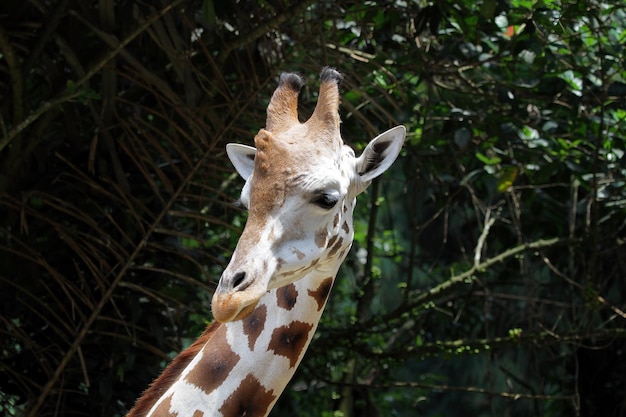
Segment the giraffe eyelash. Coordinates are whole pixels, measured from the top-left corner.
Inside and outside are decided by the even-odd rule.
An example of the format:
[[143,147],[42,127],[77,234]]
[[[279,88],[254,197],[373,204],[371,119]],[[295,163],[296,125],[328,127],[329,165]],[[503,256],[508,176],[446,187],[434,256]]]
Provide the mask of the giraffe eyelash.
[[231,204],[236,208],[246,211],[248,210],[248,207],[243,203],[241,199],[238,199]]

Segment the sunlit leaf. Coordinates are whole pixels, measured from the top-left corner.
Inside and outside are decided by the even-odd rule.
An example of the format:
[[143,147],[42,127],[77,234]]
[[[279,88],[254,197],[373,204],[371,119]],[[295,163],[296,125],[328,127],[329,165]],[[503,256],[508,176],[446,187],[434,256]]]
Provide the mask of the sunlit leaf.
[[517,177],[519,170],[516,166],[503,166],[501,170],[497,174],[498,179],[497,184],[497,188],[498,192],[502,193],[507,191],[514,183]]

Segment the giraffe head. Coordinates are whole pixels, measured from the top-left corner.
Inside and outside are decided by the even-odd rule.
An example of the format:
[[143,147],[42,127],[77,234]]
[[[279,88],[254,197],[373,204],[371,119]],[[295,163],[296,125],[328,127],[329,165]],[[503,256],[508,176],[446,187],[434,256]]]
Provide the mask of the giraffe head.
[[304,123],[299,123],[297,108],[298,96],[304,82],[297,74],[283,73],[269,104],[265,129],[261,129],[254,139],[256,148],[235,144],[227,144],[227,154],[238,172],[245,180],[240,200],[249,211],[248,220],[230,262],[224,271],[212,300],[212,308],[215,319],[222,322],[242,319],[253,310],[260,298],[268,291],[294,282],[309,274],[316,274],[322,277],[334,277],[353,240],[352,213],[356,196],[363,191],[371,181],[385,171],[397,157],[404,142],[405,128],[399,125],[373,139],[358,158],[348,146],[344,145],[340,134],[339,99],[339,83],[343,77],[334,69],[326,68],[322,71],[318,102],[310,119]]

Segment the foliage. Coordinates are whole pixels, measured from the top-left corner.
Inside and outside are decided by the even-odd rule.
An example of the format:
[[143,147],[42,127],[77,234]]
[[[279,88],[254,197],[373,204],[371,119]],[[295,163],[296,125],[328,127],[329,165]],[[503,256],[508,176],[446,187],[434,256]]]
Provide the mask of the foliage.
[[[175,0],[149,3],[126,0],[23,2],[5,0],[0,8],[0,273],[1,291],[0,410],[6,415],[122,415],[168,360],[193,340],[211,319],[207,302],[243,226],[244,216],[234,204],[241,184],[223,155],[225,142],[249,143],[264,121],[266,104],[280,71],[297,71],[313,81],[323,65],[333,65],[345,74],[342,89],[343,135],[358,150],[380,131],[403,122],[410,132],[402,158],[357,204],[355,243],[338,279],[314,342],[294,379],[272,415],[324,416],[505,415],[618,415],[624,407],[625,274],[626,78],[624,55],[626,6],[618,2],[533,0],[325,2]],[[301,98],[302,113],[310,112],[316,89],[312,85]]]

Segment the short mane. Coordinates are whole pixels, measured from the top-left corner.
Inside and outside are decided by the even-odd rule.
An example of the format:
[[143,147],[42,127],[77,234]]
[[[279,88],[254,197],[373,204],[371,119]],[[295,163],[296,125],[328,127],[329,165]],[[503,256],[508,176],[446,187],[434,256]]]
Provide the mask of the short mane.
[[216,321],[207,326],[207,327],[199,338],[191,345],[177,356],[165,369],[162,373],[149,387],[137,401],[134,406],[127,415],[127,417],[145,417],[156,402],[176,380],[181,373],[207,342],[221,324]]

